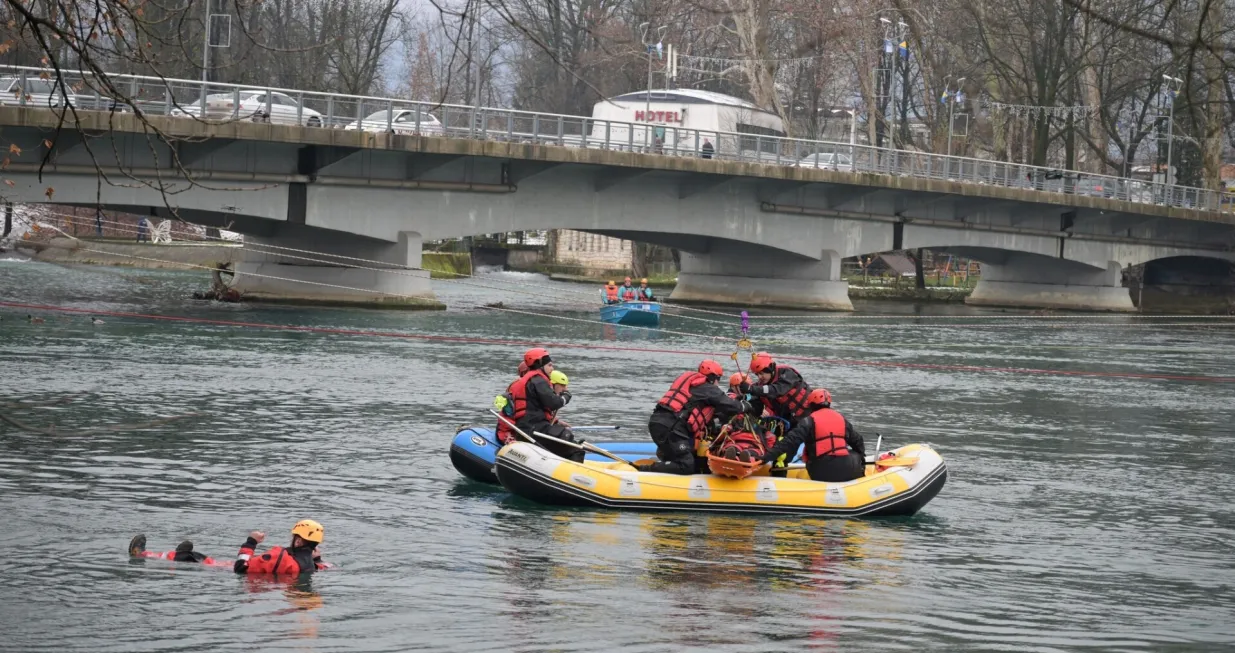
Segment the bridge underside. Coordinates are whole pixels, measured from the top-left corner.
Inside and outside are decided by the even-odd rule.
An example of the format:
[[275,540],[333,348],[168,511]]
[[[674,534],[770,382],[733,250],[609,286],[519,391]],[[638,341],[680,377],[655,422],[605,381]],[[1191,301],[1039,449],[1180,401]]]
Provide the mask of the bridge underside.
[[[841,258],[899,249],[926,248],[968,256],[986,264],[971,303],[1095,310],[1132,310],[1127,292],[1119,287],[1123,267],[1171,256],[1200,256],[1234,261],[1235,231],[1228,215],[1190,211],[1188,217],[1162,215],[1166,208],[1121,201],[890,176],[682,159],[623,153],[609,166],[597,152],[545,146],[507,146],[502,157],[493,143],[269,126],[231,125],[227,136],[177,144],[178,156],[195,177],[192,183],[167,165],[171,148],[140,133],[110,132],[86,151],[79,135],[56,142],[40,179],[37,164],[12,164],[6,172],[8,201],[96,205],[166,216],[172,207],[187,220],[233,229],[249,236],[238,284],[256,297],[416,303],[433,300],[427,273],[394,267],[419,267],[422,241],[508,231],[568,228],[669,245],[684,251],[675,301],[850,310],[846,283],[839,274]],[[5,136],[21,148],[37,153],[50,131],[6,125]],[[317,138],[329,135],[330,145],[287,140]],[[103,165],[110,181],[100,182],[95,165]],[[241,137],[250,130],[267,140]]]

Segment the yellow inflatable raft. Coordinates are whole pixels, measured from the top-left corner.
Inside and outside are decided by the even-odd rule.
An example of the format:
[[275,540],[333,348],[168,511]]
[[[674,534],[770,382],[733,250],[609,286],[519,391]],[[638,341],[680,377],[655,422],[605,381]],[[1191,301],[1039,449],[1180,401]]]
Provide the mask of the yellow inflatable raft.
[[497,453],[496,472],[500,483],[514,494],[546,505],[589,506],[646,510],[689,510],[779,514],[802,514],[830,516],[885,516],[914,514],[941,490],[948,474],[942,457],[926,444],[912,444],[893,451],[903,463],[880,471],[868,463],[866,477],[840,484],[810,481],[803,466],[793,467],[784,478],[768,476],[765,468],[755,475],[740,479],[701,474],[687,476],[635,471],[631,466],[619,463],[571,462],[534,445],[521,442],[505,446]]

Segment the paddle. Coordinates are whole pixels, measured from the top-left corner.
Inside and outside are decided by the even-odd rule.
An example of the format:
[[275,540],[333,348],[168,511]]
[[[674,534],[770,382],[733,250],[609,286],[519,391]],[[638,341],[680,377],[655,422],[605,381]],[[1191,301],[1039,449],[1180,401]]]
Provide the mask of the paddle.
[[885,467],[911,467],[915,465],[919,462],[919,458],[916,456],[908,456],[904,457],[889,458],[882,460],[878,460],[872,464]]
[[616,455],[585,441],[573,442],[552,436],[539,432],[533,432],[537,438],[541,438],[558,443],[587,451],[601,455],[621,463],[635,467],[632,463],[621,458]]
[[496,411],[489,409],[488,411],[512,429],[516,434],[520,436],[526,441],[530,443],[536,444],[536,440],[525,433],[521,430],[512,422]]
[[622,427],[619,425],[594,425],[590,426],[575,426],[569,427],[573,431],[599,431],[618,430]]

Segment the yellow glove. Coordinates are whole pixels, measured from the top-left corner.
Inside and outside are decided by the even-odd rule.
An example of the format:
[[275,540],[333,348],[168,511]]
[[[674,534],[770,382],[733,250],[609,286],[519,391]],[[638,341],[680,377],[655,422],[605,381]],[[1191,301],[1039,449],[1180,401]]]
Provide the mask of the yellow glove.
[[783,468],[787,466],[787,462],[788,454],[783,454],[777,458],[774,464],[774,466]]
[[508,405],[508,401],[504,395],[499,395],[495,397],[493,403],[494,409],[498,412],[502,412],[504,408]]

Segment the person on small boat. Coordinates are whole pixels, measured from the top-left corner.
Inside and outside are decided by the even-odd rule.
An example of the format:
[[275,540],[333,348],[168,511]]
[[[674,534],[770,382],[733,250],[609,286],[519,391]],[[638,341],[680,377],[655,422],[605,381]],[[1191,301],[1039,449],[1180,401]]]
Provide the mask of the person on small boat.
[[618,286],[616,284],[613,280],[609,280],[607,284],[602,290],[605,304],[611,305],[621,303]]
[[865,452],[863,438],[846,418],[831,408],[832,397],[826,389],[815,389],[807,396],[806,403],[812,412],[784,435],[761,459],[768,464],[783,455],[791,455],[805,442],[804,455],[807,471],[812,481],[843,482],[861,478],[865,473]]
[[514,407],[511,419],[517,427],[530,437],[537,440],[538,445],[559,456],[579,462],[584,459],[585,453],[582,449],[536,437],[537,432],[569,442],[576,442],[573,433],[564,424],[554,423],[556,412],[570,402],[572,396],[569,390],[564,388],[558,393],[554,391],[550,378],[554,371],[552,360],[548,351],[542,348],[533,348],[524,353],[524,361],[528,366],[528,372],[517,381],[511,385],[508,391]]
[[702,361],[697,370],[685,372],[677,378],[656,405],[650,418],[648,427],[652,440],[657,444],[657,462],[638,466],[639,471],[647,471],[687,475],[697,473],[701,462],[695,457],[699,446],[708,436],[708,427],[715,416],[726,421],[732,416],[751,409],[748,402],[730,397],[717,384],[724,372],[720,364],[710,359]]
[[[510,385],[505,392],[496,396],[493,403],[495,410],[501,413],[508,419],[513,421],[514,409],[513,400],[509,393]],[[499,420],[494,431],[500,445],[506,445],[514,436],[514,432],[506,422]],[[517,380],[527,373],[528,369],[527,364],[521,361],[517,369]]]
[[806,399],[812,389],[794,368],[777,364],[769,354],[760,351],[753,357],[749,367],[751,373],[757,375],[755,382],[743,382],[741,390],[745,393],[759,399],[771,413],[788,421],[792,427],[809,414]]
[[727,459],[748,463],[760,460],[770,447],[775,444],[775,436],[760,424],[759,420],[748,415],[742,415],[735,418],[721,428],[710,450],[714,454]]
[[641,278],[640,282],[640,286],[638,290],[638,299],[645,301],[655,301],[655,300],[652,288],[648,284],[648,280],[645,278]]
[[636,301],[639,299],[639,291],[633,286],[631,277],[625,277],[624,282],[619,288],[619,294],[621,301],[625,302]]

